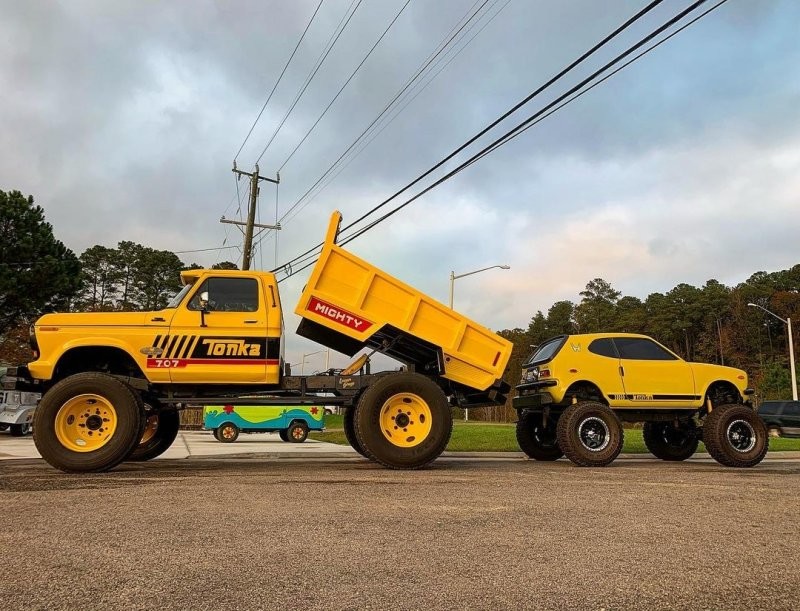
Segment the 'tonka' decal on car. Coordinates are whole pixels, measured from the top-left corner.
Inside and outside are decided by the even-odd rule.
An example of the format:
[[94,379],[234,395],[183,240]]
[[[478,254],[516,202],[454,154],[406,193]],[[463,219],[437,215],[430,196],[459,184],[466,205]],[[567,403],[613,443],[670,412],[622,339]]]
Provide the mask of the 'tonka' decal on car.
[[318,314],[354,330],[362,332],[370,328],[373,323],[335,306],[327,303],[312,296],[307,307],[308,311]]

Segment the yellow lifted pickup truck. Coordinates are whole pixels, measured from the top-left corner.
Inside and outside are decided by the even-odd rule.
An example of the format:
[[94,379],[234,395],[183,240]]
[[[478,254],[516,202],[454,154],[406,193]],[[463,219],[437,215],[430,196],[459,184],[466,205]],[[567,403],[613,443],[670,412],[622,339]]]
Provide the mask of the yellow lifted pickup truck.
[[362,350],[380,351],[405,363],[404,371],[370,373],[366,354],[336,375],[292,376],[283,359],[283,316],[276,278],[272,273],[249,271],[191,270],[182,273],[183,288],[162,311],[47,314],[32,327],[31,342],[37,360],[8,373],[10,386],[44,392],[34,422],[36,447],[49,464],[68,472],[106,471],[125,460],[148,460],[164,452],[176,438],[179,424],[177,410],[188,404],[221,405],[235,409],[237,405],[322,405],[343,407],[346,438],[359,453],[390,468],[419,468],[436,459],[447,445],[452,429],[451,404],[466,408],[503,402],[510,386],[501,380],[512,351],[508,341],[351,254],[335,244],[342,215],[333,213],[322,252],[294,311],[303,318],[297,333],[351,356]]
[[646,446],[657,458],[674,461],[684,460],[694,454],[701,439],[714,459],[727,466],[746,467],[757,465],[767,453],[767,431],[749,401],[748,377],[743,370],[723,366],[687,362],[654,340],[644,335],[616,333],[557,336],[537,347],[522,369],[522,378],[512,403],[518,412],[517,441],[529,457],[539,460],[555,460],[565,455],[574,463],[583,466],[603,466],[613,462],[623,447],[623,430],[621,422],[643,422],[643,435]]

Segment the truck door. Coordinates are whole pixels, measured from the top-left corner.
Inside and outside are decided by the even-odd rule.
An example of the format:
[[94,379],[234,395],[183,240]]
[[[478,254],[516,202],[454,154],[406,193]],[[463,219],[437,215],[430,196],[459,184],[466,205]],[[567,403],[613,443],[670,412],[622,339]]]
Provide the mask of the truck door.
[[170,371],[172,383],[235,383],[264,382],[268,360],[267,323],[267,310],[259,277],[239,277],[211,276],[196,284],[173,316],[162,357]]
[[620,355],[620,365],[625,393],[624,405],[643,408],[652,407],[688,407],[699,400],[695,397],[694,378],[690,365],[649,338],[633,337],[615,337],[614,341]]

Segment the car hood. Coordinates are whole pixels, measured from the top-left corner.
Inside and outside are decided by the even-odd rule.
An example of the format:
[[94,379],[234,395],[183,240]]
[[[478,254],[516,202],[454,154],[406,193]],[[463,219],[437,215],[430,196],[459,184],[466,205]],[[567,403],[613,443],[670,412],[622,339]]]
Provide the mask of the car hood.
[[145,312],[94,312],[90,313],[59,313],[47,314],[39,318],[36,323],[37,328],[45,326],[50,327],[68,327],[85,326],[89,327],[108,326],[144,326],[154,315],[158,315],[166,319],[163,313]]

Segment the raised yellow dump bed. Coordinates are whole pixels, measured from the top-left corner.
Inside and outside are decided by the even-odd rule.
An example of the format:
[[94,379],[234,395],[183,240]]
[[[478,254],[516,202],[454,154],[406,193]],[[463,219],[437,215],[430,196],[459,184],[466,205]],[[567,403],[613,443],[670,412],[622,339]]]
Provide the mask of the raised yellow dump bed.
[[328,228],[322,253],[301,296],[295,312],[303,318],[297,333],[350,356],[365,347],[376,349],[403,362],[413,365],[418,372],[438,375],[459,385],[480,391],[504,386],[500,381],[511,354],[512,344],[500,336],[366,262],[337,245],[336,241],[342,216],[334,211]]

